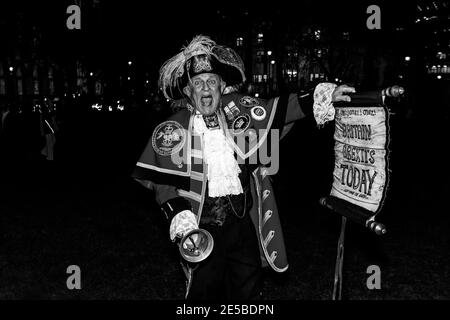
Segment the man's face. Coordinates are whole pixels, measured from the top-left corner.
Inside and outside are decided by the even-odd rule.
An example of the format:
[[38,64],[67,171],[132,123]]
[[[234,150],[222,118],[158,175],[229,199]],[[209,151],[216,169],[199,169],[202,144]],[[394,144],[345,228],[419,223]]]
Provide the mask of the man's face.
[[222,92],[223,88],[225,88],[225,83],[218,75],[211,73],[205,73],[192,77],[188,85],[184,89],[184,93],[190,98],[191,102],[197,111],[204,115],[210,115],[214,113],[217,109],[219,105]]

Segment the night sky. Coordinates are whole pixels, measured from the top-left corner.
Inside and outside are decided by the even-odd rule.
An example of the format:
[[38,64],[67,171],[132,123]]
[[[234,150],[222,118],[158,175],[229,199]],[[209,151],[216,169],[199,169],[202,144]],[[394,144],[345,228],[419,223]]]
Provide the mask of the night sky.
[[367,17],[366,8],[373,3],[382,7],[382,29],[391,31],[396,27],[410,25],[415,17],[415,9],[414,1],[319,1],[305,0],[292,2],[284,1],[274,3],[228,2],[217,2],[193,4],[180,1],[100,1],[99,10],[84,12],[82,7],[82,30],[76,31],[66,29],[66,8],[74,1],[44,1],[34,2],[20,0],[2,5],[0,15],[8,20],[1,32],[4,37],[14,39],[14,34],[8,33],[8,24],[14,25],[14,21],[19,18],[30,24],[37,25],[41,32],[44,42],[43,47],[53,56],[59,57],[80,54],[97,60],[112,59],[134,55],[142,56],[158,65],[178,50],[197,34],[204,34],[212,36],[216,33],[226,30],[236,30],[250,19],[265,18],[281,28],[289,24],[313,23],[330,27],[337,26],[342,29],[347,28],[351,31],[364,30]]

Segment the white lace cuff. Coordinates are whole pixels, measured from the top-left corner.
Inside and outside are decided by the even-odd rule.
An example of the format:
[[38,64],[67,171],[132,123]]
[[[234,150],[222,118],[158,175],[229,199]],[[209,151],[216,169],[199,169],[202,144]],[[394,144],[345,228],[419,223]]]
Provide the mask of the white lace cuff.
[[170,238],[173,242],[176,236],[181,237],[191,230],[198,229],[198,225],[197,221],[196,216],[192,211],[188,210],[184,210],[175,215],[172,220],[170,226]]
[[313,111],[316,122],[319,126],[324,124],[329,121],[334,120],[335,114],[335,110],[332,103],[332,94],[337,85],[333,83],[321,83],[316,86],[314,93],[314,98]]

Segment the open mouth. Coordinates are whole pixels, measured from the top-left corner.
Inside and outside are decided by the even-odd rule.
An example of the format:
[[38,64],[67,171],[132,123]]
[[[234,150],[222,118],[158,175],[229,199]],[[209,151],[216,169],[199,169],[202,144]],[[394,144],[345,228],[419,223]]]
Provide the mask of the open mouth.
[[200,102],[202,106],[202,107],[206,107],[211,106],[213,99],[211,95],[207,95],[209,96],[204,96],[200,98]]

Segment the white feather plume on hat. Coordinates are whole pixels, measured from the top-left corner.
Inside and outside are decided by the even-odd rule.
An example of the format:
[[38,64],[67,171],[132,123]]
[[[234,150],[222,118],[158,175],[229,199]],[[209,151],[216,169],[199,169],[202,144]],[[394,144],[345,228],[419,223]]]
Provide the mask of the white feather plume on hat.
[[[179,81],[183,76],[185,72],[185,64],[194,56],[203,54],[209,56],[207,57],[213,56],[221,63],[236,68],[239,72],[242,79],[241,82],[245,82],[244,64],[238,54],[233,49],[223,46],[217,45],[215,41],[206,36],[198,35],[186,46],[181,49],[182,51],[164,63],[160,70],[159,82],[158,83],[160,88],[163,92],[165,97],[169,99],[173,99],[173,94],[172,89],[176,88],[181,92],[179,85]],[[171,94],[166,93],[168,88]]]

